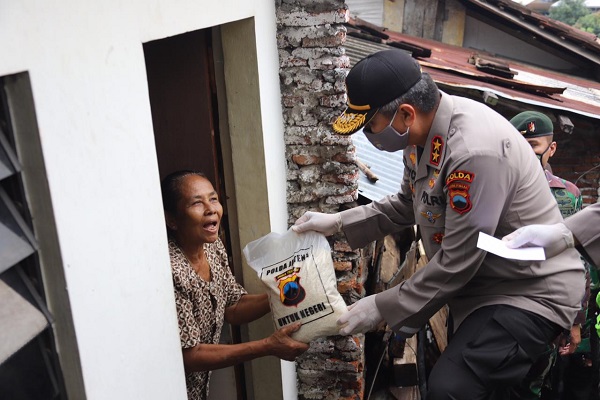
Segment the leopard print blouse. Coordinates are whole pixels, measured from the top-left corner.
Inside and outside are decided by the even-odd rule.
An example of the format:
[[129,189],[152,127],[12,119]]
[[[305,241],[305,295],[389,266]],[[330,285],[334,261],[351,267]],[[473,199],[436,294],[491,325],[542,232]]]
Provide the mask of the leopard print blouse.
[[[191,348],[201,343],[208,344],[218,344],[224,319],[225,308],[237,303],[243,294],[247,293],[243,287],[236,282],[230,270],[226,251],[222,242],[218,239],[216,242],[203,244],[211,270],[211,282],[206,282],[197,274],[181,250],[174,241],[169,241],[169,249],[180,333],[181,348]],[[186,373],[186,383],[188,395],[188,399],[203,400],[208,396],[208,384],[210,376],[210,371]]]

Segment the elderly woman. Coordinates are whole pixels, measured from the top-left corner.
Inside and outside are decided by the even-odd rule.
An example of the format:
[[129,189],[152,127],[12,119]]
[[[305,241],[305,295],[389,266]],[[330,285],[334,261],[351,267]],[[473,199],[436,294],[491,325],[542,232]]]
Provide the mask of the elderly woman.
[[289,335],[300,328],[298,324],[277,331],[269,337],[261,340],[237,344],[219,344],[223,321],[236,325],[251,322],[270,312],[267,294],[255,295],[248,294],[235,280],[229,268],[226,251],[218,235],[223,209],[213,185],[203,174],[190,171],[178,171],[167,176],[162,182],[162,194],[169,239],[169,246],[184,365],[186,372],[186,382],[189,399],[206,399],[208,395],[208,383],[211,370],[230,366],[260,357],[270,355],[291,361],[308,349],[308,345],[291,339]]

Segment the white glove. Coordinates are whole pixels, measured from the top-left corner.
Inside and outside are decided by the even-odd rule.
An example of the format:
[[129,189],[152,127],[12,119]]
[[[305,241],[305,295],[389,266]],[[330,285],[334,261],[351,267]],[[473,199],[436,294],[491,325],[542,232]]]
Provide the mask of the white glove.
[[349,310],[338,319],[337,324],[341,326],[340,335],[348,335],[360,333],[365,333],[376,328],[383,320],[383,318],[376,305],[375,300],[375,295],[371,295],[361,299],[347,308]]
[[308,211],[298,219],[292,227],[292,230],[299,234],[308,231],[314,231],[319,232],[327,236],[329,236],[339,232],[342,226],[342,222],[340,213],[330,214]]
[[520,228],[503,238],[508,248],[516,248],[529,245],[541,246],[544,248],[547,258],[553,257],[559,254],[568,248],[574,248],[574,240],[571,232],[563,222],[552,225],[531,225]]

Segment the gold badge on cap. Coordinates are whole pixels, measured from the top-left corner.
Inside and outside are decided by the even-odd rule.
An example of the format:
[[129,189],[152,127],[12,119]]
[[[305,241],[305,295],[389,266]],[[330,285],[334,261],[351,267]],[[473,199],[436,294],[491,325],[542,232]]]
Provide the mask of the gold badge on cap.
[[338,133],[343,134],[347,134],[356,130],[365,123],[366,114],[350,113],[344,113],[336,119],[333,125],[333,129]]

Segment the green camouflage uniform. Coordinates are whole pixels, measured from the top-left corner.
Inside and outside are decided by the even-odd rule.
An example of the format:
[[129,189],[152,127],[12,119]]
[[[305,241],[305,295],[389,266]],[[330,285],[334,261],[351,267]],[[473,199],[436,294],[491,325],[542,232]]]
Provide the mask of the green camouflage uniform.
[[[517,391],[518,395],[517,398],[523,400],[540,399],[543,386],[548,382],[547,378],[550,371],[555,362],[557,354],[557,349],[554,345],[549,347],[547,357],[542,358],[537,361],[529,372],[527,378],[521,388]],[[551,191],[556,200],[561,213],[564,219],[582,209],[582,197],[580,191],[573,183],[553,175],[548,171],[544,171]],[[586,295],[582,302],[582,307],[575,319],[574,324],[584,324],[586,319],[587,300],[589,296],[589,285],[586,285]],[[584,330],[582,328],[582,338],[584,334]]]
[[[555,344],[550,344],[545,356],[540,357],[534,364],[520,386],[514,390],[512,397],[521,400],[535,400],[541,397],[542,389],[549,380],[547,379],[550,371],[556,360],[558,349]],[[557,203],[563,218],[569,217],[582,209],[582,197],[579,189],[573,183],[555,176],[548,171],[544,170],[550,189]],[[511,124],[527,139],[552,136],[554,128],[552,122],[547,115],[534,111],[526,111],[517,115],[510,120]],[[586,320],[586,313],[589,294],[589,269],[586,264],[586,293],[582,301],[582,305],[573,324],[584,324]],[[543,154],[536,154],[541,161]],[[582,329],[582,342],[583,344],[584,329]],[[544,152],[548,151],[550,146]]]

